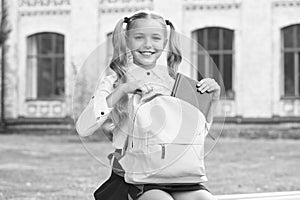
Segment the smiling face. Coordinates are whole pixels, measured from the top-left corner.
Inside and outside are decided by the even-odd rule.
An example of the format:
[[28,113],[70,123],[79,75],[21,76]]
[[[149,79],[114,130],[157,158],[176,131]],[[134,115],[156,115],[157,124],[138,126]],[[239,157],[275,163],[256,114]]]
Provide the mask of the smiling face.
[[150,69],[154,67],[158,58],[160,57],[165,46],[167,41],[166,36],[166,31],[162,24],[157,20],[149,18],[151,19],[137,19],[133,21],[130,25],[130,30],[127,31],[127,45],[131,52],[133,57],[133,62],[137,65],[145,69]]

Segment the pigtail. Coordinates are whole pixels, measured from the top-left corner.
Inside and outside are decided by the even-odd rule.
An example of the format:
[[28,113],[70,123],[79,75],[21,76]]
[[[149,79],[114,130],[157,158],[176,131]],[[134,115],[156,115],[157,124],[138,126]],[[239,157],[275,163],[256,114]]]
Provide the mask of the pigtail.
[[180,51],[179,48],[179,39],[176,32],[175,33],[175,29],[172,23],[168,20],[166,20],[166,24],[170,26],[169,46],[169,50],[167,56],[167,63],[168,67],[169,75],[175,79],[176,74],[178,67],[182,60],[182,56]]
[[109,66],[117,75],[119,81],[120,81],[125,78],[126,80],[126,73],[124,69],[127,65],[127,61],[126,42],[126,35],[123,27],[124,19],[121,19],[116,25],[114,30],[113,33],[112,39],[113,49],[113,56],[111,62]]
[[[126,36],[125,31],[123,27],[124,19],[121,19],[116,25],[113,34],[112,38],[113,52],[113,56],[109,67],[116,73],[117,77],[113,86],[114,88],[118,87],[121,83],[125,83],[127,81],[126,66],[127,68]],[[123,123],[128,116],[128,95],[124,95],[114,107],[106,121],[101,126],[103,133],[107,136],[109,140],[113,141],[112,140],[113,133],[115,129],[120,129]]]

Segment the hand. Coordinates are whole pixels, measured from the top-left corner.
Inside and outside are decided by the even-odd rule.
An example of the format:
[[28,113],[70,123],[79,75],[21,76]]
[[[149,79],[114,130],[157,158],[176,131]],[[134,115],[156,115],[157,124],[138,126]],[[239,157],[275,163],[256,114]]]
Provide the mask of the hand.
[[124,92],[128,94],[129,93],[140,93],[144,94],[150,91],[151,91],[152,88],[146,85],[146,82],[143,80],[139,80],[135,81],[124,83]]
[[221,88],[220,86],[214,79],[210,78],[205,78],[198,82],[199,83],[195,86],[197,87],[197,91],[203,93],[208,92],[212,92],[213,94],[212,99],[214,100],[218,100],[220,96]]
[[139,81],[133,81],[120,84],[113,92],[106,97],[106,100],[109,107],[112,108],[116,105],[123,96],[128,94],[131,93],[137,93],[138,88],[143,95],[143,90],[144,89],[142,89],[145,84],[146,83],[142,80],[137,80]]

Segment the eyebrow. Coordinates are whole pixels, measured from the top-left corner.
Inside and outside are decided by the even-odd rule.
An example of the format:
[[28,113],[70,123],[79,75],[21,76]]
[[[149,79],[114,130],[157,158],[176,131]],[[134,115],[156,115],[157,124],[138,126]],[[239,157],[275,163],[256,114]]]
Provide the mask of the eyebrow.
[[[147,35],[145,33],[141,32],[136,32],[132,34],[135,36],[138,35]],[[161,33],[154,33],[150,35],[157,36],[161,36],[162,38],[163,34]]]
[[164,34],[159,33],[155,33],[152,35],[158,36],[162,36]]
[[139,32],[135,32],[137,33],[134,33],[134,35],[138,35],[139,34],[144,35],[144,33]]

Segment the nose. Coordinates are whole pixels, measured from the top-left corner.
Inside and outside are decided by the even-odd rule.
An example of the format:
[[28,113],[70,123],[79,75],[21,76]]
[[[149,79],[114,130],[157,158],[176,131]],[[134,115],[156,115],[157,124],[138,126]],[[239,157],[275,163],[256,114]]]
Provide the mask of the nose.
[[146,49],[150,49],[152,47],[152,43],[151,38],[148,38],[148,36],[145,40],[145,41],[144,45]]

